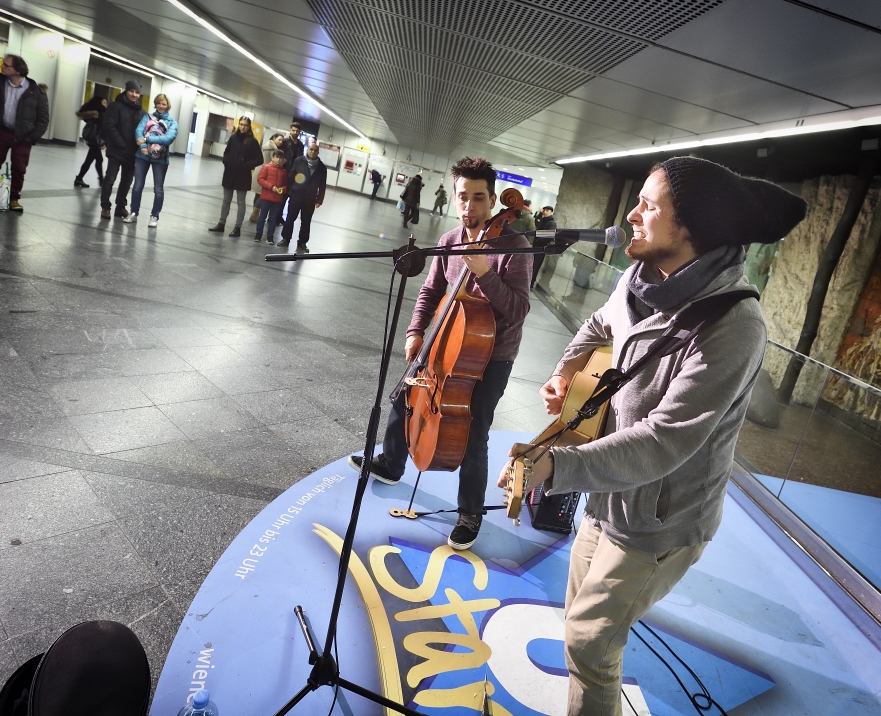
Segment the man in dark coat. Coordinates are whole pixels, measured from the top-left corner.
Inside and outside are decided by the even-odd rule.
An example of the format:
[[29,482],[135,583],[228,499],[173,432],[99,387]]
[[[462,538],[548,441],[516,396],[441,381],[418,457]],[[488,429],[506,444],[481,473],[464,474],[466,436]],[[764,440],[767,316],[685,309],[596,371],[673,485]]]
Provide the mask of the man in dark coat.
[[106,147],[107,165],[100,198],[102,219],[111,219],[111,203],[110,198],[118,174],[121,180],[116,195],[114,216],[124,218],[128,216],[127,206],[127,196],[133,180],[136,154],[138,148],[135,131],[142,117],[146,114],[140,104],[141,92],[140,84],[133,79],[126,82],[125,89],[106,110],[103,123],[103,135]]
[[7,154],[11,152],[11,175],[10,210],[22,213],[23,209],[19,201],[32,145],[42,137],[49,125],[49,108],[46,93],[37,83],[27,77],[29,67],[21,57],[8,54],[2,61],[3,80],[0,80],[0,164],[6,160]]
[[370,173],[370,180],[373,184],[371,199],[375,200],[377,193],[379,188],[382,183],[382,176],[379,171],[374,168]]
[[[401,199],[405,205],[403,220],[403,227],[408,228],[408,220],[412,221],[418,214],[421,192],[423,185],[421,173],[419,171],[408,183],[404,191],[401,195]],[[413,222],[418,224],[418,218]]]
[[[536,224],[536,230],[552,230],[557,228],[556,220],[553,213],[554,209],[550,206],[546,206],[542,208],[540,220]],[[534,255],[533,272],[530,287],[532,288],[534,285],[545,257],[544,253]]]
[[281,149],[285,152],[285,161],[284,168],[290,173],[294,159],[304,155],[304,146],[299,137],[301,130],[299,123],[293,122],[290,126],[290,132],[288,137],[284,139]]
[[307,243],[310,236],[311,221],[314,210],[322,205],[326,189],[327,168],[319,158],[319,145],[313,142],[309,145],[306,156],[295,157],[288,178],[288,199],[287,216],[282,231],[282,238],[277,245],[288,246],[292,237],[293,226],[298,214],[302,215],[297,245],[297,252],[308,253]]

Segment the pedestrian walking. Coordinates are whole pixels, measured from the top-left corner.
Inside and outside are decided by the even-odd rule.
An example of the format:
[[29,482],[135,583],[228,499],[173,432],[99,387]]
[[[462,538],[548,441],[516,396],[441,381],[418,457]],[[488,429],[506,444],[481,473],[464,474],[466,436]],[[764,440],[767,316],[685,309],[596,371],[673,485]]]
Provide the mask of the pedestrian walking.
[[99,185],[104,182],[103,163],[103,155],[104,141],[102,132],[104,115],[108,105],[106,98],[94,96],[79,109],[76,116],[85,122],[81,135],[88,148],[88,154],[74,181],[74,187],[79,188],[89,188],[84,179],[86,173],[93,163],[97,172]]

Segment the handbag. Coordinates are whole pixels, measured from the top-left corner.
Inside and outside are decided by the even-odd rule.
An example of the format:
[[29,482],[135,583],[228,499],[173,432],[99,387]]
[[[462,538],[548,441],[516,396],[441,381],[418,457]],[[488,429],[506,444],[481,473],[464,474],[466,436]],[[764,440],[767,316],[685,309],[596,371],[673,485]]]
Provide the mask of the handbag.
[[87,121],[82,131],[82,137],[85,142],[90,145],[100,145],[98,125],[96,121]]
[[397,208],[399,212],[403,213],[405,208],[405,206],[402,200],[400,198],[397,202]]

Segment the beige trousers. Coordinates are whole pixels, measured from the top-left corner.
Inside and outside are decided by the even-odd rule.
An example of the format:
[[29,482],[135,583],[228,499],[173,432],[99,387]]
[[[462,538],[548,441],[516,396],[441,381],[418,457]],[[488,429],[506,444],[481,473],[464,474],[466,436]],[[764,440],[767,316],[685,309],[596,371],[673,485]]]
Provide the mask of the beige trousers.
[[700,557],[707,543],[691,547],[682,547],[658,554],[620,547],[609,540],[602,531],[592,526],[584,518],[572,547],[566,599],[565,642],[566,663],[569,673],[568,716],[622,716],[622,660],[630,629],[654,604],[668,594],[689,569]]

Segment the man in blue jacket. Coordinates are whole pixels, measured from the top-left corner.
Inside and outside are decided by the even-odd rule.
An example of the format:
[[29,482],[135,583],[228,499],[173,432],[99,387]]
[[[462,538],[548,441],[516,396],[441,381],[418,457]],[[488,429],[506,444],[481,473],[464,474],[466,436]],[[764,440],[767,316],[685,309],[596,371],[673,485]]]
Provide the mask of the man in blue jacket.
[[[735,444],[764,355],[766,330],[758,300],[744,297],[672,355],[654,358],[612,397],[604,437],[575,447],[554,447],[535,462],[532,485],[544,483],[548,493],[589,492],[585,513],[571,552],[565,611],[565,653],[569,676],[568,716],[619,716],[621,712],[621,665],[630,627],[671,590],[702,553],[720,525],[727,481],[733,465]],[[746,289],[743,243],[773,243],[785,237],[805,216],[805,201],[769,182],[742,177],[717,164],[692,157],[674,157],[653,168],[639,194],[639,203],[626,217],[633,227],[633,239],[625,252],[635,263],[626,271],[609,300],[585,322],[567,348],[549,381],[539,390],[549,414],[559,415],[570,381],[582,362],[597,346],[612,345],[614,367],[625,372],[643,355],[679,312],[697,300]],[[510,453],[520,455],[529,446],[516,444]],[[506,483],[504,470],[498,484]]]
[[321,206],[325,197],[327,169],[319,157],[319,145],[313,141],[309,146],[305,155],[293,158],[288,178],[288,199],[286,219],[281,233],[282,237],[277,246],[289,246],[293,231],[293,225],[299,213],[301,221],[296,250],[301,253],[308,253],[307,243],[310,237],[311,222],[315,209]]
[[19,201],[32,145],[42,137],[49,125],[49,110],[47,95],[38,84],[27,77],[29,69],[23,58],[15,55],[8,55],[3,58],[2,65],[3,78],[0,82],[0,165],[6,160],[7,154],[11,152],[11,174],[10,211],[22,212],[23,208]]

